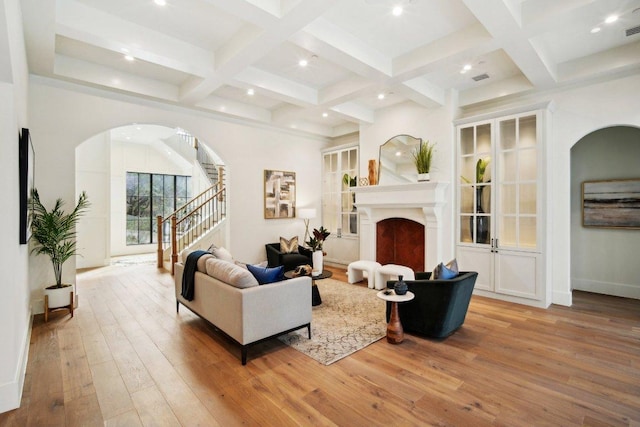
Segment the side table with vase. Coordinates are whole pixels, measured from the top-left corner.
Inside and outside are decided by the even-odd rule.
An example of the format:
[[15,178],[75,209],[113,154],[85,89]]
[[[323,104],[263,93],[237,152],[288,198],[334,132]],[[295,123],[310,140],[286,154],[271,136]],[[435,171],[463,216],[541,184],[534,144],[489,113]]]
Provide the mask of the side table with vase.
[[400,344],[404,338],[403,328],[398,313],[398,303],[406,302],[414,299],[415,295],[409,291],[402,295],[398,295],[394,290],[386,289],[377,293],[377,297],[391,303],[391,314],[389,322],[387,326],[387,342],[393,344]]

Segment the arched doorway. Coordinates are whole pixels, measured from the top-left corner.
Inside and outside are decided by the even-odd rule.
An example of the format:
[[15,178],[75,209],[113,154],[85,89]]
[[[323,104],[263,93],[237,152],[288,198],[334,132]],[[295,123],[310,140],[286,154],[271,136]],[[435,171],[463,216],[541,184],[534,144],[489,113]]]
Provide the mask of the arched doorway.
[[[210,186],[204,169],[198,167],[197,152],[194,148],[194,137],[183,129],[149,124],[132,124],[108,130],[88,139],[76,147],[76,193],[86,191],[92,204],[90,212],[79,221],[77,239],[80,256],[76,261],[76,268],[85,268],[109,265],[112,256],[143,254],[154,254],[158,248],[154,240],[155,215],[173,212],[175,206]],[[131,200],[130,181],[134,175],[138,175],[147,181],[148,193],[136,199],[146,201],[132,211],[129,206]],[[138,239],[132,239],[131,227],[135,225]],[[211,151],[217,163],[222,164],[222,160]]]
[[594,131],[580,139],[571,149],[571,279],[572,289],[640,299],[640,279],[636,273],[637,251],[640,246],[640,230],[634,229],[584,227],[582,223],[582,186],[585,181],[598,181],[632,179],[640,179],[640,128],[629,126],[613,126]]

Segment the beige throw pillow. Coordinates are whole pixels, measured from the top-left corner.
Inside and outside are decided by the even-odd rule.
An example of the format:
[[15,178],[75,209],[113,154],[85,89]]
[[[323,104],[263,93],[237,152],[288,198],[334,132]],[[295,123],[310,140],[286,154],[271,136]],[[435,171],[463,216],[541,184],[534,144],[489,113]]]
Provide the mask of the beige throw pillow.
[[258,286],[258,282],[252,274],[247,270],[231,262],[226,261],[214,258],[209,258],[206,262],[206,273],[210,276],[215,278],[230,285],[241,289]]
[[280,252],[285,253],[299,253],[298,242],[298,236],[295,236],[290,239],[289,240],[282,237],[280,237]]

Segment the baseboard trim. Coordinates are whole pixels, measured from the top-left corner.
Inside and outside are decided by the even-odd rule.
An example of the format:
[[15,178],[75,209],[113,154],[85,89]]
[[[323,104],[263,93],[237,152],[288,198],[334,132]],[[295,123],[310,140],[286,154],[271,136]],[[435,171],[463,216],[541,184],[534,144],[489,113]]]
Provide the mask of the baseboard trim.
[[565,306],[570,307],[572,304],[572,296],[571,292],[567,292],[553,291],[552,300],[552,304]]
[[27,365],[33,321],[33,315],[31,307],[28,316],[29,316],[28,327],[25,335],[23,338],[23,343],[21,347],[22,351],[19,357],[19,365],[13,380],[10,382],[0,385],[0,413],[6,412],[17,408],[20,406],[24,383]]
[[572,289],[577,290],[596,293],[635,299],[640,299],[640,285],[627,284],[623,283],[604,282],[586,279],[574,279],[572,281]]

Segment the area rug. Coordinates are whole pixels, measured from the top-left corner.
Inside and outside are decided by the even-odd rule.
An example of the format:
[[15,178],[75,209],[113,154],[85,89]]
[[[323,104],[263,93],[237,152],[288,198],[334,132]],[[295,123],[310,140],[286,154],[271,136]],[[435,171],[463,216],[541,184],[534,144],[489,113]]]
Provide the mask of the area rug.
[[308,356],[325,365],[333,363],[373,343],[386,336],[385,302],[375,296],[378,291],[357,285],[352,285],[331,279],[316,280],[322,300],[322,304],[313,308],[312,317],[312,340],[308,339],[306,328],[278,337],[281,341]]

